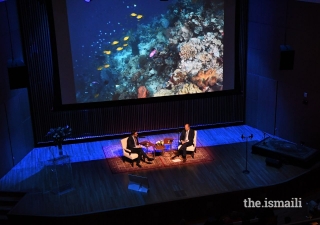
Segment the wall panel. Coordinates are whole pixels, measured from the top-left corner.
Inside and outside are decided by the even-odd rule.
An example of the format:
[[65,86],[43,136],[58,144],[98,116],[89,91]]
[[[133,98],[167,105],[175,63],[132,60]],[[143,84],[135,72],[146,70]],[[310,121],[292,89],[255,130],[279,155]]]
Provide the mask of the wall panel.
[[[8,68],[14,68],[19,61],[19,66],[23,62],[20,33],[19,30],[18,16],[16,8],[16,0],[11,0],[9,1],[0,1],[0,81],[0,155],[0,178],[4,175],[14,166],[27,154],[34,148],[33,139],[33,135],[31,122],[27,89],[25,88],[10,90]],[[27,74],[19,74],[23,76]]]
[[[317,75],[320,73],[320,46],[319,42],[320,36],[320,30],[318,29],[320,22],[320,4],[313,4],[305,2],[292,0],[249,0],[249,6],[248,59],[247,94],[247,100],[246,114],[249,119],[246,120],[247,124],[261,130],[272,133],[273,128],[277,136],[299,144],[302,141],[308,146],[313,148],[320,149],[319,134],[319,128],[320,120],[319,113],[320,105],[318,100],[320,96],[319,88],[320,76]],[[280,44],[288,44],[294,49],[295,53],[293,70],[279,70],[280,54]],[[305,91],[308,93],[308,104],[303,103]]]
[[12,148],[11,144],[9,128],[8,124],[7,119],[6,105],[2,103],[0,105],[0,135],[1,133],[0,140],[0,144],[1,148],[0,151],[1,155],[0,172],[0,179],[6,173],[14,166],[14,162],[12,158],[13,157],[12,152]]

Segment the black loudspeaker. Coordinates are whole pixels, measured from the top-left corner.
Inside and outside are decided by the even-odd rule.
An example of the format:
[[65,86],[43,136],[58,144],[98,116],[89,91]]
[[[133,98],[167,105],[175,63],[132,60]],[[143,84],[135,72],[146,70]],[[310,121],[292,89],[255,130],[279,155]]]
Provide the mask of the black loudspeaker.
[[295,52],[292,48],[291,46],[287,45],[280,45],[280,52],[281,50],[280,57],[280,65],[279,69],[282,70],[292,70],[294,66],[294,58]]
[[271,166],[278,168],[280,168],[282,166],[282,162],[279,160],[271,158],[266,158],[265,163],[266,161],[266,165]]
[[11,90],[14,89],[24,88],[28,87],[29,80],[28,77],[28,71],[26,66],[19,66],[15,67],[8,67],[8,72],[10,88]]

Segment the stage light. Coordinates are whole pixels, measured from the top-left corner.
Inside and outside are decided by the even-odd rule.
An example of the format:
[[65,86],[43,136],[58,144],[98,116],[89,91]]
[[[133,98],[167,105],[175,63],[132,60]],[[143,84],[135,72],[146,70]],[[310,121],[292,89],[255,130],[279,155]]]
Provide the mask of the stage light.
[[86,2],[91,2],[91,0],[83,0]]

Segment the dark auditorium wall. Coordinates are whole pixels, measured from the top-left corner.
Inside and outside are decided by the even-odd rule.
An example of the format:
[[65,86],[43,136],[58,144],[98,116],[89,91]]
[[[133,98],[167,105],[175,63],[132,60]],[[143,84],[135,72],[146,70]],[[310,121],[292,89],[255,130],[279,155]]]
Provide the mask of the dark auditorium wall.
[[188,122],[193,126],[218,125],[224,125],[240,123],[244,123],[244,97],[240,94],[234,94],[226,96],[220,96],[202,99],[184,100],[172,102],[156,102],[148,104],[120,106],[71,111],[52,111],[54,100],[53,79],[54,67],[52,57],[52,53],[48,19],[46,11],[46,1],[30,0],[20,0],[18,4],[21,26],[22,39],[25,50],[26,60],[30,75],[30,105],[34,128],[35,144],[39,146],[50,143],[51,140],[45,136],[49,129],[53,127],[63,126],[69,124],[73,129],[73,137],[78,138],[83,136],[92,137],[97,137],[105,135],[112,135],[128,133],[133,129],[141,131],[176,129],[178,127],[183,127],[184,123]]
[[[320,78],[320,4],[291,0],[249,0],[249,7],[247,67],[246,123],[263,131],[269,133],[274,134],[280,137],[296,143],[304,142],[307,146],[320,149],[319,133],[320,119],[319,115],[320,109],[320,92],[319,88]],[[295,51],[294,65],[293,70],[279,70],[280,54],[280,44],[290,45]],[[308,104],[303,104],[304,96],[304,92],[308,93]]]
[[[12,60],[12,54],[15,59],[21,59],[22,55],[19,31],[18,19],[15,0],[4,2],[0,2],[0,81],[0,160],[0,178],[4,175],[26,155],[33,147],[33,136],[28,97],[28,93],[26,88],[10,90],[8,74],[8,60]],[[11,50],[10,38],[14,42]],[[9,17],[6,16],[8,11]],[[9,26],[8,23],[8,17],[9,19]]]

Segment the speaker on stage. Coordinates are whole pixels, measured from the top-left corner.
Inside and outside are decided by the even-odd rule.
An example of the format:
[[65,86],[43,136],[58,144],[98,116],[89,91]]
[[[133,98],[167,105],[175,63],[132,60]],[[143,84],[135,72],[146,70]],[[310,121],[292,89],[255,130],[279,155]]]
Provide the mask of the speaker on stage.
[[267,157],[265,161],[266,163],[266,165],[276,167],[276,168],[280,168],[282,166],[282,162],[279,160]]
[[280,57],[280,65],[279,69],[282,70],[292,70],[294,65],[294,58],[295,52],[290,45],[280,45],[280,52],[281,50]]

